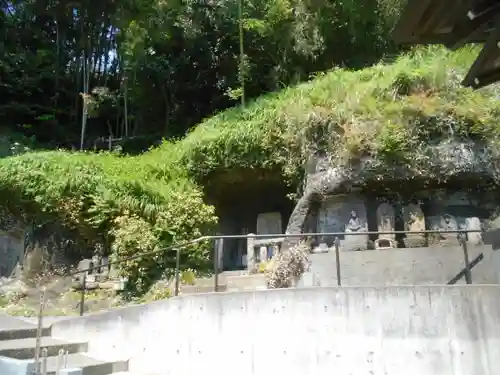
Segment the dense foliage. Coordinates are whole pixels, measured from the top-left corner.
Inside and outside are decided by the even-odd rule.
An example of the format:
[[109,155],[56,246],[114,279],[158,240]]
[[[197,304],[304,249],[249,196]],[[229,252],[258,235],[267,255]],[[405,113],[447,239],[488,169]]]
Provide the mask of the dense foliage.
[[[427,179],[442,178],[429,165],[425,147],[438,140],[456,137],[479,140],[492,152],[498,152],[500,110],[496,86],[476,91],[460,87],[461,78],[477,52],[471,47],[453,53],[437,47],[419,49],[398,57],[388,35],[405,0],[339,1],[258,0],[205,2],[195,1],[126,0],[118,2],[21,0],[0,2],[0,34],[5,36],[0,53],[0,131],[10,137],[0,139],[0,156],[15,155],[0,160],[0,202],[10,213],[24,222],[41,226],[55,221],[90,250],[100,248],[118,258],[147,252],[210,233],[216,223],[214,208],[206,203],[201,184],[215,178],[219,171],[267,170],[293,185],[299,182],[310,154],[318,152],[329,155],[333,163],[352,163],[368,157],[373,161],[373,179],[393,178],[391,166],[398,165]],[[136,157],[117,152],[101,153],[60,151],[25,152],[43,146],[93,146],[96,136],[129,139],[137,135],[155,140],[181,135],[198,123],[183,139],[163,141],[162,145]],[[134,290],[143,293],[161,273],[170,270],[175,257],[165,254],[122,264]],[[182,268],[203,270],[209,257],[208,244],[198,244],[183,251]],[[247,105],[236,106],[244,93]],[[238,4],[244,7],[241,20],[238,15]],[[243,39],[239,38],[239,20],[243,27]]]
[[310,74],[337,66],[360,67],[397,50],[388,36],[404,0],[346,1],[324,2],[289,0],[241,0],[244,56],[240,58],[238,1],[199,1],[125,0],[119,1],[13,0],[0,2],[0,33],[2,40],[0,51],[0,130],[33,136],[44,145],[79,146],[83,126],[84,147],[107,146],[94,141],[96,137],[129,138],[133,136],[149,138],[145,143],[171,135],[183,135],[184,131],[215,112],[237,104],[242,91],[240,77],[244,78],[246,97],[251,98],[309,78]]
[[[123,156],[111,153],[100,154],[58,151],[29,153],[0,160],[0,195],[3,203],[11,212],[25,221],[56,218],[91,246],[104,243],[115,256],[121,257],[148,251],[208,234],[216,222],[213,207],[205,205],[202,190],[194,181],[210,178],[218,170],[230,171],[244,168],[281,170],[283,179],[293,181],[302,170],[307,157],[318,150],[327,152],[336,163],[347,163],[368,155],[382,163],[378,173],[387,173],[391,164],[405,165],[416,173],[434,179],[429,170],[423,169],[421,150],[434,141],[451,136],[480,140],[492,150],[498,150],[500,110],[495,87],[476,91],[460,87],[460,79],[477,52],[473,49],[466,49],[453,53],[440,48],[426,48],[404,55],[391,64],[381,64],[359,71],[333,70],[311,81],[256,100],[245,108],[230,109],[203,122],[183,139],[176,142],[168,142],[140,156]],[[174,257],[160,257],[130,262],[123,269],[139,290],[144,289]],[[202,245],[188,249],[183,264],[186,268],[202,268],[208,257],[208,247]]]
[[[466,48],[457,52],[451,52],[439,47],[430,47],[405,54],[390,64],[380,64],[358,71],[338,69],[325,73],[309,82],[261,97],[244,110],[237,108],[225,111],[203,122],[178,145],[183,162],[193,176],[201,180],[220,170],[247,168],[280,169],[285,178],[296,182],[308,158],[314,152],[328,153],[333,163],[349,163],[368,157],[376,160],[373,172],[393,177],[390,165],[403,165],[414,174],[434,178],[426,162],[425,148],[431,143],[448,138],[472,138],[485,143],[493,151],[498,149],[500,130],[500,105],[496,86],[476,91],[461,87],[460,82],[477,53],[476,48]],[[373,175],[376,180],[385,177]]]
[[[19,156],[0,159],[0,189],[2,202],[15,216],[23,218],[26,224],[34,220],[38,224],[55,218],[65,227],[73,230],[74,235],[81,239],[92,249],[104,244],[115,257],[121,258],[155,250],[195,238],[210,232],[216,222],[213,208],[204,204],[200,189],[186,177],[185,173],[167,160],[153,159],[147,155],[139,157],[122,157],[112,154],[97,154],[54,151],[29,153]],[[122,272],[128,276],[134,290],[141,292],[165,270],[172,269],[175,256],[163,253],[158,256],[131,261],[121,265]],[[209,254],[207,243],[189,247],[183,254],[183,267],[205,269]]]

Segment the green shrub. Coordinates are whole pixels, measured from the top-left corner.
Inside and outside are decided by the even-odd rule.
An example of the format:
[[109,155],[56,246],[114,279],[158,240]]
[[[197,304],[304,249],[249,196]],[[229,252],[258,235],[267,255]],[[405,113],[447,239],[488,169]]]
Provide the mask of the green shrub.
[[[39,221],[43,218],[59,220],[65,227],[70,227],[90,245],[106,242],[116,258],[144,253],[166,247],[172,244],[196,238],[211,231],[216,221],[213,207],[205,205],[200,188],[190,180],[181,169],[166,160],[156,159],[147,154],[141,157],[123,157],[107,153],[100,154],[55,151],[30,153],[0,160],[0,196],[5,205],[17,216],[28,222],[33,218]],[[158,276],[176,260],[162,254],[150,259],[142,259],[121,264],[122,273],[129,277],[129,288],[139,292],[144,292],[153,278]],[[202,244],[187,249],[186,265],[205,266],[209,250]]]

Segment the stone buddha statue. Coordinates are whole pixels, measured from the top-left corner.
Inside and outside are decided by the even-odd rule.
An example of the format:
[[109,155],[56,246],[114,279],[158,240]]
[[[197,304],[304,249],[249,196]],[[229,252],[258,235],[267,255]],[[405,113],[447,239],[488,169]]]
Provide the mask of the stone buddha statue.
[[346,226],[345,231],[347,233],[363,231],[364,228],[359,217],[358,216],[356,211],[352,209],[351,213],[350,218]]

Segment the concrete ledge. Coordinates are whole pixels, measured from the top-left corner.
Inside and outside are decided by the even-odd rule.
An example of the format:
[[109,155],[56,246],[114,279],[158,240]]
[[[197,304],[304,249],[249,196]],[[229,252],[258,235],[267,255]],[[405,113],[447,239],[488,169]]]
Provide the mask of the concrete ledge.
[[6,357],[0,357],[0,375],[31,375],[35,368],[34,360],[22,360],[14,359]]

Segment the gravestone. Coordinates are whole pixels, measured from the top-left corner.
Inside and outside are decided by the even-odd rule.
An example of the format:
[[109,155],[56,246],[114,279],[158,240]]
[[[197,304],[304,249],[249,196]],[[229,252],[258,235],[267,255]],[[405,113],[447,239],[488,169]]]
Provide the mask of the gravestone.
[[[406,247],[409,248],[418,247],[422,247],[426,246],[425,227],[425,217],[421,208],[419,204],[411,203],[403,207],[403,211],[404,229],[409,232],[415,232],[406,234],[404,241]],[[422,231],[422,234],[417,233]]]
[[93,264],[92,259],[83,259],[78,264],[77,269],[78,271],[82,271],[82,273],[88,274],[92,272],[87,270],[87,269],[91,267],[92,267]]
[[[362,233],[367,232],[367,223],[365,203],[362,199],[354,195],[337,195],[322,202],[318,216],[318,232],[323,233],[346,233],[339,236],[341,248],[345,251],[362,250],[367,249],[368,235],[364,234],[356,235],[349,233]],[[333,245],[335,239],[330,236],[325,236],[320,239],[320,244],[325,243],[329,246]]]
[[[379,232],[390,232],[395,230],[395,214],[393,206],[387,203],[381,203],[377,209],[377,227]],[[384,239],[395,240],[395,234],[379,234],[378,237],[380,239]]]
[[102,257],[101,262],[101,273],[103,277],[108,277],[109,275],[109,258],[107,257]]
[[482,232],[482,225],[480,219],[477,217],[470,217],[472,218],[467,218],[465,222],[465,226],[467,230],[473,230],[477,232],[469,232],[467,233],[468,243],[472,245],[479,245],[483,243],[482,235],[481,230]]
[[89,274],[89,271],[86,270],[91,267],[92,267],[92,263],[93,264],[91,259],[84,259],[80,261],[79,262],[77,266],[77,271],[81,271],[81,273],[77,273],[72,280],[78,283],[82,283],[85,278],[86,281]]
[[282,229],[282,225],[281,214],[278,212],[268,212],[264,213],[260,213],[257,217],[257,234],[281,234],[283,230]]

